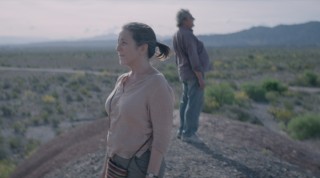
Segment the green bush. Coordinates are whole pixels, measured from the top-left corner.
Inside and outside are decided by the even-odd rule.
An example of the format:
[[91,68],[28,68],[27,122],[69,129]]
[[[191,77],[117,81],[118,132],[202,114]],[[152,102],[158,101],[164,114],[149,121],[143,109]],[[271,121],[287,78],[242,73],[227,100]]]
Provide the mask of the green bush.
[[30,139],[25,146],[25,154],[27,157],[31,156],[36,149],[37,149],[40,144],[40,141],[35,140],[31,139]]
[[178,74],[176,73],[178,72],[172,71],[165,70],[163,73],[166,79],[171,83],[178,83],[180,80]]
[[7,149],[3,146],[5,145],[0,144],[0,160],[2,160],[6,159],[9,155]]
[[288,89],[286,85],[281,84],[279,81],[271,79],[268,79],[264,81],[263,80],[262,87],[263,88],[268,92],[275,92],[282,93],[286,91],[288,90],[286,89]]
[[303,74],[298,76],[297,80],[297,84],[299,85],[306,86],[310,86],[315,87],[320,86],[320,79],[318,75],[314,72],[310,71],[305,71]]
[[226,104],[233,104],[235,100],[234,92],[230,85],[226,83],[222,83],[220,84],[213,84],[208,86],[205,91],[205,111],[209,112],[211,108],[212,109],[218,108]]
[[81,94],[82,95],[86,97],[91,97],[91,94],[90,93],[86,88],[82,87],[83,88],[79,88],[81,89],[79,90]]
[[319,82],[319,80],[317,74],[313,72],[309,71],[305,73],[304,76],[306,79],[309,85],[314,86],[318,86]]
[[164,75],[167,80],[171,83],[178,83],[180,81],[176,66],[174,65],[176,64],[167,64],[161,71]]
[[24,134],[25,133],[27,129],[24,123],[20,121],[16,121],[13,125],[13,130],[14,128],[15,133],[20,134]]
[[271,103],[273,103],[273,104],[278,102],[279,100],[279,95],[281,95],[277,92],[272,91],[268,92],[265,94],[265,96],[266,100]]
[[230,106],[227,106],[222,109],[224,114],[229,118],[237,120],[244,122],[248,122],[253,124],[262,125],[261,121],[255,116],[252,114],[246,109],[244,109],[238,106],[234,105]]
[[247,92],[241,91],[237,91],[239,92],[235,92],[235,103],[240,106],[243,107],[248,107],[250,105],[250,101],[249,96],[245,93]]
[[5,146],[5,140],[1,134],[0,132],[0,160],[3,160],[7,158],[8,156],[8,151]]
[[10,162],[12,161],[4,160],[0,160],[0,178],[8,178],[13,171],[14,171],[15,167],[14,163]]
[[264,80],[261,84],[255,84],[251,83],[243,85],[243,89],[249,97],[253,100],[257,102],[266,102],[272,100],[270,101],[275,101],[275,94],[277,93],[281,94],[288,90],[288,88],[286,85],[282,84],[278,81],[273,79],[266,79],[268,80]]
[[2,106],[0,109],[1,112],[0,113],[3,113],[1,115],[5,117],[11,117],[13,114],[14,113],[12,109],[6,106]]
[[48,104],[55,103],[56,102],[56,98],[54,96],[50,95],[43,95],[42,98],[43,103]]
[[33,116],[30,120],[31,124],[35,126],[39,126],[39,125],[43,124],[44,121],[47,122],[47,118],[45,119],[42,118],[41,115],[35,115],[37,116]]
[[22,149],[23,145],[23,141],[21,137],[12,137],[9,139],[9,143],[10,149],[15,150]]
[[265,96],[266,92],[266,91],[261,85],[249,84],[245,84],[244,86],[243,84],[243,89],[249,97],[253,100],[257,102],[265,102],[267,101]]
[[285,124],[287,124],[293,117],[294,113],[290,110],[285,108],[275,107],[271,107],[269,110],[269,111],[275,118],[277,120]]
[[320,115],[318,114],[310,114],[310,113],[305,115],[293,118],[288,124],[287,130],[292,137],[297,139],[302,140],[310,138],[319,138],[320,136]]
[[211,112],[219,108],[220,107],[216,100],[214,98],[210,97],[205,97],[204,106],[203,111],[207,113],[213,113]]

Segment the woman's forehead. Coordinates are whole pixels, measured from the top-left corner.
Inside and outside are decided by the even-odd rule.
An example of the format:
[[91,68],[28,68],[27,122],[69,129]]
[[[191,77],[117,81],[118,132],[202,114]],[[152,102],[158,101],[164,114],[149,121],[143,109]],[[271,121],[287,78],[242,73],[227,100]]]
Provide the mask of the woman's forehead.
[[132,39],[132,35],[130,31],[126,30],[122,30],[119,34],[119,37],[117,38],[122,39]]

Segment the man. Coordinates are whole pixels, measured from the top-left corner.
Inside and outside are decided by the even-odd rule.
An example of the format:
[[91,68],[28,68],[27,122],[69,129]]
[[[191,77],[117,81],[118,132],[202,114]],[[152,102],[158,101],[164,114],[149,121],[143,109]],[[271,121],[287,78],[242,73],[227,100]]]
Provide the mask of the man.
[[188,10],[182,9],[177,13],[176,17],[178,30],[174,35],[173,40],[173,46],[175,51],[176,57],[176,62],[178,69],[180,79],[183,85],[183,91],[180,106],[180,126],[177,134],[177,138],[181,139],[187,142],[194,142],[199,143],[201,141],[196,134],[198,129],[200,112],[202,111],[205,83],[204,77],[204,73],[209,70],[210,67],[208,54],[202,42],[193,34],[194,18]]

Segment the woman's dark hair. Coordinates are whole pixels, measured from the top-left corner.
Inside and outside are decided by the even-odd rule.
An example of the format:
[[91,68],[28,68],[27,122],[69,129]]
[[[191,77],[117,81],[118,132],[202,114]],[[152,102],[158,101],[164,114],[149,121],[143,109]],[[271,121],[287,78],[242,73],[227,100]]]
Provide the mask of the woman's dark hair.
[[136,22],[132,22],[123,26],[122,30],[127,30],[131,32],[133,38],[138,46],[145,44],[149,45],[148,46],[148,58],[151,58],[156,52],[156,47],[158,47],[159,51],[157,51],[156,57],[160,59],[164,59],[168,57],[170,52],[170,48],[167,45],[157,42],[155,33],[151,27],[145,24]]

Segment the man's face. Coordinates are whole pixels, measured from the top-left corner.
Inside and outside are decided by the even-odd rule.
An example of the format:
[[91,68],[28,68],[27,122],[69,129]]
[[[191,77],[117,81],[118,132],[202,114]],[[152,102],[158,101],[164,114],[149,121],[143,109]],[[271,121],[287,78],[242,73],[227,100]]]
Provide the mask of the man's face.
[[185,27],[190,28],[188,29],[192,29],[192,28],[194,25],[194,18],[192,16],[188,16],[184,21]]

